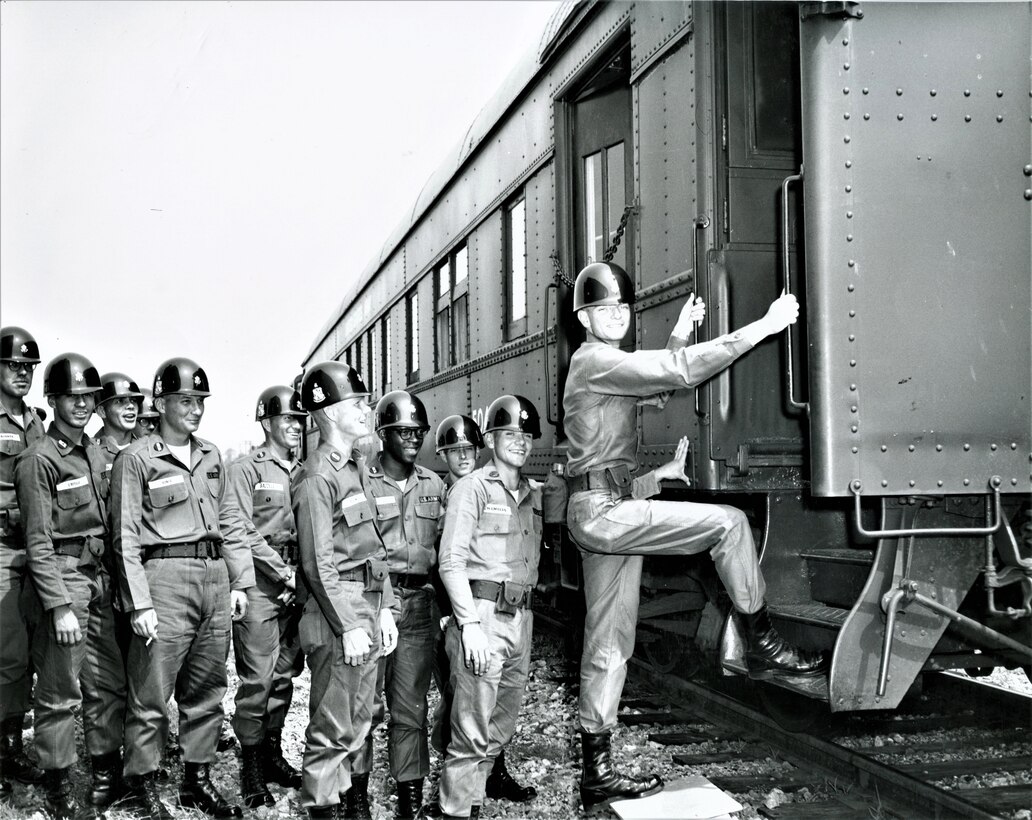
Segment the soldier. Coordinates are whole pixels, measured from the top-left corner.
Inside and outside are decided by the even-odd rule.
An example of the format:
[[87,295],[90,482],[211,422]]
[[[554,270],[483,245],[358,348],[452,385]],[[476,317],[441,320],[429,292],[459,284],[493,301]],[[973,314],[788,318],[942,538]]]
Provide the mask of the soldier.
[[488,409],[485,439],[493,460],[456,482],[451,491],[441,544],[440,574],[455,613],[446,633],[453,696],[451,737],[441,777],[440,798],[444,817],[478,817],[492,763],[513,734],[529,671],[533,619],[530,607],[531,591],[536,584],[542,528],[541,491],[520,474],[541,431],[538,412],[526,398],[507,394],[495,400]]
[[352,454],[355,440],[368,433],[368,391],[357,371],[343,363],[331,361],[314,365],[304,376],[301,392],[302,405],[319,429],[320,441],[290,485],[299,543],[304,604],[299,633],[311,672],[310,713],[302,770],[302,800],[312,818],[336,818],[343,796],[346,817],[370,817],[366,791],[368,775],[352,775],[351,761],[363,748],[370,729],[379,656],[394,651],[398,633],[390,607],[396,605],[387,567],[387,552],[374,525],[374,516],[362,486],[362,473]]
[[[105,462],[105,471],[101,487],[103,499],[110,515],[110,481],[114,460],[121,451],[127,448],[134,439],[146,434],[138,434],[138,423],[144,395],[135,381],[124,373],[112,372],[101,376],[101,389],[98,399],[97,413],[103,421],[103,426],[96,436],[96,440]],[[124,665],[127,660],[132,631],[128,615],[124,612],[118,599],[117,591],[111,582],[113,571],[113,555],[109,545],[106,550],[101,573],[98,577],[104,585],[104,594],[113,607],[114,623],[113,627]]]
[[44,376],[44,393],[56,415],[45,437],[31,444],[17,461],[15,477],[19,506],[22,510],[34,605],[40,613],[31,651],[37,676],[34,702],[36,747],[45,776],[46,806],[55,820],[69,820],[79,810],[73,795],[69,769],[76,762],[74,709],[81,704],[86,746],[93,760],[94,776],[89,799],[93,806],[106,807],[118,796],[125,693],[124,671],[115,639],[108,587],[100,564],[107,528],[101,485],[104,478],[104,459],[94,441],[83,432],[93,414],[101,380],[94,366],[83,356],[67,352],[48,363]]
[[200,425],[209,388],[206,372],[188,358],[172,358],[158,368],[154,382],[154,403],[159,415],[158,431],[134,442],[115,462],[112,478],[112,515],[113,543],[122,603],[130,613],[133,635],[129,651],[128,706],[125,734],[125,774],[134,804],[154,820],[167,820],[170,815],[159,799],[155,780],[168,732],[167,702],[174,693],[179,707],[179,741],[184,763],[184,779],[178,794],[181,804],[220,818],[241,817],[240,808],[227,802],[210,781],[210,764],[214,758],[222,721],[231,616],[239,619],[246,611],[247,589],[255,584],[250,555],[232,544],[224,544],[219,524],[219,509],[224,490],[224,476],[219,449],[194,434]]
[[[474,470],[479,451],[485,446],[479,426],[471,417],[456,414],[446,417],[438,427],[436,437],[437,454],[449,469],[444,481],[450,492],[456,481]],[[434,713],[431,743],[442,754],[446,752],[451,733],[451,707],[454,694],[450,684],[450,665],[445,647],[443,630],[436,641],[434,677],[441,695]],[[498,753],[486,783],[485,794],[492,799],[505,799],[515,802],[526,802],[536,797],[536,789],[531,786],[523,786],[513,779],[505,764],[504,747]],[[431,817],[440,815],[439,784],[436,784],[429,803]],[[451,606],[443,589],[438,596],[438,601],[446,618],[442,624],[451,619]]]
[[[366,465],[366,492],[376,512],[376,526],[386,546],[391,585],[399,602],[398,643],[395,653],[379,662],[373,718],[374,726],[384,717],[383,689],[390,714],[388,745],[390,771],[397,784],[397,817],[412,818],[421,807],[423,782],[429,771],[427,694],[430,683],[437,626],[431,572],[437,563],[438,524],[443,512],[445,485],[437,474],[415,463],[429,427],[426,410],[419,398],[400,389],[386,394],[376,405],[376,432],[383,444],[382,452]],[[373,763],[373,742],[370,730],[363,753],[352,764],[353,789],[366,782]]]
[[572,355],[564,399],[571,495],[568,513],[569,529],[581,549],[586,605],[584,648],[581,664],[580,709],[583,753],[582,800],[586,808],[615,799],[640,797],[663,787],[658,775],[639,779],[618,774],[610,758],[610,740],[636,630],[642,555],[690,555],[708,550],[738,612],[746,636],[749,677],[764,678],[776,671],[815,676],[823,671],[820,656],[791,647],[772,629],[764,603],[764,585],[749,524],[741,510],[721,505],[646,500],[660,491],[660,479],[688,481],[683,471],[688,439],[681,440],[673,460],[652,473],[630,479],[637,466],[636,410],[642,402],[662,406],[673,389],[694,387],[722,370],[769,335],[776,334],[797,320],[798,306],[794,297],[783,295],[773,303],[765,317],[736,332],[705,343],[687,346],[694,324],[704,316],[704,305],[690,297],[675,325],[667,349],[627,353],[618,348],[628,330],[633,289],[625,272],[613,263],[593,263],[579,273],[574,288],[574,311],[587,332],[585,343]]
[[300,789],[301,774],[287,763],[281,752],[281,734],[293,692],[293,679],[304,666],[298,635],[300,609],[295,606],[295,574],[297,563],[297,536],[291,507],[290,482],[300,467],[297,459],[306,412],[300,408],[300,395],[291,387],[279,385],[265,389],[258,398],[255,416],[266,436],[261,448],[227,466],[227,490],[219,514],[226,541],[237,541],[251,554],[257,583],[248,590],[247,614],[233,625],[233,645],[239,682],[232,726],[242,750],[241,793],[244,804],[250,808],[275,804],[266,782]]
[[40,361],[38,346],[32,335],[19,326],[0,327],[0,797],[10,795],[12,778],[27,784],[40,784],[44,773],[24,752],[22,734],[25,714],[28,710],[31,687],[29,656],[29,632],[22,608],[23,589],[27,571],[24,533],[14,485],[15,459],[26,447],[44,436],[42,418],[23,402],[31,387],[34,370]]
[[152,395],[149,388],[142,388],[143,398],[137,415],[136,436],[142,437],[151,433],[157,429],[158,413],[154,408]]

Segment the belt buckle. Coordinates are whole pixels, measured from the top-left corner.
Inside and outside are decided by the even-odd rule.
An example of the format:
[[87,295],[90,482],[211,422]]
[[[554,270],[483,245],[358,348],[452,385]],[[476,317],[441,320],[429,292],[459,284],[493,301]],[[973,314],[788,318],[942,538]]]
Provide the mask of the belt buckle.
[[205,541],[205,558],[212,560],[218,558],[217,549],[214,541]]

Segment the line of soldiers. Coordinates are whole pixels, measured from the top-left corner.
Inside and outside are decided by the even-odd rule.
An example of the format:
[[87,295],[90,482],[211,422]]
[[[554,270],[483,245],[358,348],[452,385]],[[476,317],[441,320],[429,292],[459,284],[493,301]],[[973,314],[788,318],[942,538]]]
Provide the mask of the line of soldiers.
[[[241,797],[248,808],[274,804],[267,783],[297,787],[313,819],[370,818],[368,790],[373,728],[389,709],[388,758],[401,816],[477,817],[485,796],[526,802],[536,795],[507,774],[503,751],[513,734],[528,675],[534,589],[543,527],[541,487],[521,474],[541,430],[537,409],[522,396],[504,395],[490,405],[483,434],[469,417],[450,416],[438,427],[437,448],[449,469],[448,482],[415,463],[430,425],[420,399],[404,390],[385,394],[375,412],[382,453],[362,459],[356,445],[370,433],[368,391],[357,371],[340,361],[315,364],[296,389],[278,384],[262,393],[255,412],[266,436],[262,448],[224,469],[216,446],[196,436],[210,387],[202,367],[178,357],[159,366],[152,388],[157,428],[138,430],[145,395],[124,373],[99,374],[84,356],[63,353],[47,365],[43,389],[56,418],[44,435],[41,418],[23,403],[40,355],[28,332],[12,327],[1,330],[0,486],[3,520],[0,587],[4,637],[0,673],[3,775],[46,785],[47,807],[57,820],[76,815],[68,771],[75,761],[73,710],[80,702],[94,772],[88,802],[100,808],[119,798],[151,820],[169,820],[155,783],[168,732],[168,701],[177,700],[184,770],[179,802],[221,819],[242,816],[209,780],[221,724],[231,626],[239,681],[233,727],[242,746]],[[636,408],[665,405],[673,390],[696,386],[798,318],[796,299],[782,294],[761,319],[717,340],[688,344],[706,306],[689,296],[664,350],[622,351],[619,346],[629,329],[633,287],[619,266],[597,262],[580,271],[574,287],[574,311],[587,336],[572,358],[564,398],[568,450],[569,528],[581,551],[586,605],[584,652],[581,662],[582,801],[586,808],[661,790],[661,778],[624,776],[612,765],[610,739],[634,639],[643,556],[710,553],[734,604],[750,677],[824,674],[824,658],[783,641],[767,617],[756,550],[745,514],[729,506],[655,500],[663,480],[684,482],[688,440],[680,440],[672,461],[643,476],[637,473]],[[279,742],[296,675],[306,656],[311,673],[310,716],[301,773],[284,761]],[[427,691],[434,675],[444,698],[437,744],[444,753],[439,795],[423,806],[423,785],[429,771]],[[39,771],[21,749],[21,725],[29,701],[28,632],[37,679],[34,705]],[[306,414],[319,430],[319,444],[302,466],[296,456]],[[105,424],[97,442],[83,434],[95,408]],[[492,458],[474,470],[478,448],[485,444]]]

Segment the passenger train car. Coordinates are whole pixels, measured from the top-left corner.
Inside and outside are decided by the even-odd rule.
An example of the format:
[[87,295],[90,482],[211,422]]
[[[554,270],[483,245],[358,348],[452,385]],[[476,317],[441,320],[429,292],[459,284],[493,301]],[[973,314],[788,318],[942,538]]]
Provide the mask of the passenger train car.
[[[699,293],[709,308],[700,338],[711,338],[754,320],[783,289],[799,295],[802,319],[789,333],[767,341],[697,390],[678,392],[662,411],[643,406],[638,426],[643,471],[670,460],[679,436],[690,435],[692,488],[669,487],[667,497],[728,502],[747,511],[756,533],[773,617],[786,637],[833,655],[828,681],[784,684],[839,711],[894,708],[924,671],[1032,665],[1032,520],[1029,513],[1032,380],[1032,200],[1029,3],[568,2],[559,7],[534,51],[509,76],[317,336],[303,364],[338,358],[357,366],[376,396],[400,387],[419,393],[434,421],[459,411],[481,420],[491,399],[510,391],[531,398],[548,424],[532,455],[531,473],[542,479],[565,464],[562,394],[567,363],[583,336],[570,310],[573,277],[586,262],[608,258],[626,268],[635,284],[633,345],[663,348],[686,296]],[[698,666],[742,672],[741,649],[709,560],[650,559],[644,577],[638,647],[657,668],[688,674]],[[579,600],[577,547],[560,525],[541,564],[550,589],[541,606],[575,619]]]

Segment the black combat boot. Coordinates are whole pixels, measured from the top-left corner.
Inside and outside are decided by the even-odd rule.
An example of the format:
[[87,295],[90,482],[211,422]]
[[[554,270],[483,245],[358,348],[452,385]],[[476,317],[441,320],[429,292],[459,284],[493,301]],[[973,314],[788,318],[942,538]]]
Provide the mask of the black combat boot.
[[397,782],[397,819],[402,820],[411,820],[416,817],[423,804],[422,796],[424,780],[421,778],[412,780]]
[[122,763],[120,752],[117,750],[101,755],[92,756],[92,780],[88,797],[88,801],[93,807],[104,808],[121,798],[123,792],[123,788],[121,775]]
[[827,671],[825,661],[820,653],[801,649],[785,641],[776,631],[771,623],[765,603],[758,612],[750,614],[738,613],[746,645],[745,659],[749,678],[755,680],[765,680],[778,673],[793,676],[814,676],[823,674]]
[[650,775],[645,778],[634,778],[620,774],[614,768],[611,756],[611,733],[605,732],[596,734],[582,731],[582,778],[580,790],[583,806],[587,809],[598,804],[607,804],[614,799],[635,799],[654,793],[663,787],[662,780],[656,775]]
[[180,803],[186,808],[196,808],[208,815],[220,819],[242,817],[241,809],[236,805],[227,802],[211,782],[209,764],[184,762],[184,777],[179,792]]
[[24,784],[37,785],[44,781],[44,772],[24,752],[22,736],[24,713],[7,716],[0,725],[0,768],[4,779],[14,779]]
[[308,807],[308,811],[310,820],[339,820],[341,817],[341,808],[339,804],[335,804],[330,806],[314,806]]
[[343,817],[347,820],[372,820],[367,791],[368,787],[369,773],[351,775],[351,786],[345,794],[344,811]]
[[263,739],[262,744],[263,757],[262,762],[263,772],[266,782],[275,783],[284,787],[300,789],[302,784],[302,778],[300,772],[293,768],[283,757],[281,749],[281,730],[269,730]]
[[134,814],[141,820],[174,820],[173,816],[162,802],[159,795],[157,773],[152,772],[145,775],[126,776],[125,780],[126,794],[122,804],[132,809]]
[[430,794],[420,813],[420,817],[429,817],[438,818],[442,816],[442,812],[440,804],[440,780],[439,778],[433,782]]
[[53,820],[73,820],[78,812],[78,806],[72,793],[72,786],[69,769],[49,769],[44,772],[45,803],[47,812]]
[[505,762],[504,749],[499,752],[486,783],[486,794],[489,798],[497,800],[503,799],[518,803],[530,801],[536,797],[536,790],[531,786],[523,786],[513,779],[507,769]]
[[241,744],[240,793],[244,805],[249,808],[274,805],[275,801],[268,789],[262,769],[262,759],[264,752],[261,746]]
[[219,739],[217,743],[216,751],[220,753],[226,751],[233,750],[236,746],[236,738],[232,731],[230,724],[228,720],[224,720]]
[[10,782],[1,776],[0,777],[0,803],[6,802],[10,798],[13,793],[13,788]]

